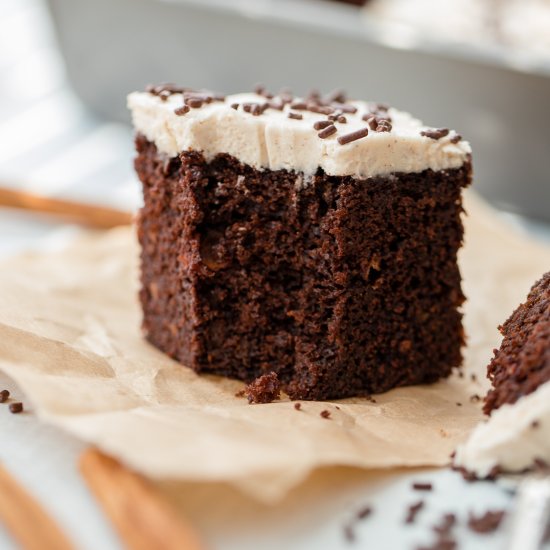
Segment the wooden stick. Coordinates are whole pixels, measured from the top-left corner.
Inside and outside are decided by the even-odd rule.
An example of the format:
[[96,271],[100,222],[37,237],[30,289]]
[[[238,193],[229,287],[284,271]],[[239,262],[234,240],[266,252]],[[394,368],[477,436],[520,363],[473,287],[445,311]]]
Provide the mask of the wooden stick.
[[132,213],[110,208],[46,197],[18,190],[9,189],[0,187],[0,206],[16,208],[60,216],[77,223],[97,228],[110,228],[122,225],[128,225],[132,223]]
[[11,476],[4,468],[0,465],[0,517],[8,530],[23,549],[28,550],[71,550],[73,547],[69,542],[56,524],[46,513],[42,508]]
[[181,518],[149,481],[127,469],[114,459],[94,449],[89,449],[82,454],[80,460],[80,469],[89,486],[101,504],[104,511],[114,524],[126,547],[132,550],[205,550],[195,530]]

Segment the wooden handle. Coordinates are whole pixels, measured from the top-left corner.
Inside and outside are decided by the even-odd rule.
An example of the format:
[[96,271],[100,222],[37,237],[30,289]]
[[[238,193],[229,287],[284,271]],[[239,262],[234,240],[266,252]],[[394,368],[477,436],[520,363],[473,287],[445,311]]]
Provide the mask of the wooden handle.
[[105,229],[123,225],[128,225],[132,223],[132,217],[131,213],[110,208],[40,196],[18,190],[0,188],[0,206],[22,209],[64,217],[71,221],[92,227]]
[[146,479],[128,470],[115,460],[94,449],[89,449],[82,454],[80,461],[80,469],[89,486],[101,504],[106,514],[110,518],[127,548],[133,550],[204,550],[204,546],[193,528],[185,522]]
[[23,549],[28,550],[71,550],[73,547],[65,537],[54,521],[50,518],[37,502],[17,483],[4,468],[0,465],[0,517],[8,530]]

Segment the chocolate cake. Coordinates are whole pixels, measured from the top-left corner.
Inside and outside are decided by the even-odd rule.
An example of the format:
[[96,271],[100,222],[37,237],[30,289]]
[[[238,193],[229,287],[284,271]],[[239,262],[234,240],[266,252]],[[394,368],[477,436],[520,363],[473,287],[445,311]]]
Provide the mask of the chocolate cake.
[[525,302],[519,306],[499,329],[503,336],[503,340],[499,349],[494,351],[494,356],[488,367],[488,376],[494,386],[485,398],[484,411],[487,415],[505,403],[512,404],[522,397],[533,392],[543,384],[550,381],[550,272],[548,272],[533,286]]
[[317,92],[300,99],[285,91],[275,96],[260,88],[254,93],[224,96],[167,85],[128,96],[137,135],[135,168],[143,184],[144,202],[138,221],[141,261],[143,328],[148,341],[196,372],[224,375],[249,382],[272,371],[292,399],[328,399],[382,392],[398,386],[435,382],[460,364],[463,339],[460,307],[464,299],[456,258],[463,236],[461,192],[471,181],[470,147],[455,131],[429,128],[409,115],[382,104],[348,100],[341,91],[322,98]]

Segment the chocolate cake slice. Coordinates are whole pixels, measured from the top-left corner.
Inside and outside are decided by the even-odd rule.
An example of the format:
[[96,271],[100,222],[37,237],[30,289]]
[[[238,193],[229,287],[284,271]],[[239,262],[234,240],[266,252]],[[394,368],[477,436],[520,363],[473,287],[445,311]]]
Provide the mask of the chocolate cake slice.
[[275,371],[283,389],[294,399],[326,399],[382,392],[398,386],[432,382],[448,375],[461,361],[462,329],[460,307],[464,299],[456,260],[463,234],[461,192],[471,181],[470,147],[453,130],[427,128],[408,114],[378,103],[348,100],[342,93],[297,98],[286,92],[274,96],[264,91],[226,96],[171,86],[150,87],[147,92],[131,94],[128,100],[137,134],[135,168],[143,184],[144,200],[138,223],[141,259],[143,326],[148,341],[196,372],[219,374],[247,381]]
[[494,351],[494,356],[488,367],[488,376],[493,386],[485,398],[484,411],[487,415],[505,403],[512,404],[522,397],[531,393],[550,380],[550,271],[533,285],[525,303],[519,306],[499,329],[503,336],[503,340],[499,349]]

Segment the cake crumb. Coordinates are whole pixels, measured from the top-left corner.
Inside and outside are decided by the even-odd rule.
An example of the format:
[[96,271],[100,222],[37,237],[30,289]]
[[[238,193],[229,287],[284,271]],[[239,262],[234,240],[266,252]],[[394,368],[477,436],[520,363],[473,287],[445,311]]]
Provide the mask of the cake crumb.
[[280,383],[277,375],[275,372],[271,372],[258,377],[245,387],[243,394],[247,397],[249,404],[263,404],[270,403],[280,398]]
[[12,403],[9,405],[9,409],[12,414],[17,414],[23,412],[23,403],[19,402],[14,402],[16,403]]
[[476,516],[470,512],[468,523],[468,527],[474,532],[482,534],[494,532],[500,525],[505,515],[505,510],[497,510],[493,511],[489,510],[483,514]]
[[320,416],[325,419],[330,419],[330,415],[331,415],[330,411],[326,410],[324,410],[320,412]]

